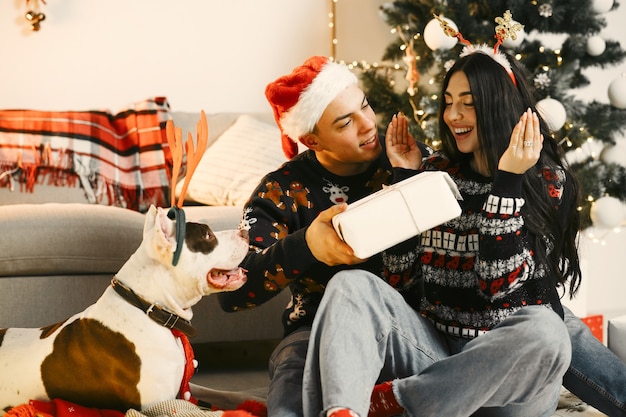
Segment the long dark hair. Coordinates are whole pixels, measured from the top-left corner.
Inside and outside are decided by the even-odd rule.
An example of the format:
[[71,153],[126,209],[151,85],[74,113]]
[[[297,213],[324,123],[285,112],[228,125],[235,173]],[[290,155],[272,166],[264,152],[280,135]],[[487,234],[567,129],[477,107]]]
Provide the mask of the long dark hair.
[[[509,145],[511,133],[523,112],[530,108],[539,115],[541,133],[544,137],[543,148],[537,164],[526,172],[523,179],[523,196],[527,202],[522,209],[525,225],[531,234],[538,259],[546,265],[550,276],[556,286],[564,285],[569,280],[570,297],[574,295],[580,284],[581,276],[578,251],[578,231],[580,224],[580,217],[577,209],[580,202],[580,186],[575,176],[566,166],[562,149],[551,137],[548,127],[537,111],[535,90],[527,83],[527,71],[507,54],[516,81],[516,85],[502,66],[484,53],[476,52],[458,59],[448,72],[443,82],[439,113],[439,126],[442,150],[453,164],[472,158],[474,154],[462,154],[458,150],[453,136],[443,119],[445,104],[442,94],[446,91],[451,76],[461,70],[467,77],[473,97],[477,123],[478,141],[484,160],[478,166],[487,166],[492,176],[497,170],[499,159]],[[561,204],[556,208],[542,177],[544,168],[548,168],[551,172],[562,171],[566,176]]]

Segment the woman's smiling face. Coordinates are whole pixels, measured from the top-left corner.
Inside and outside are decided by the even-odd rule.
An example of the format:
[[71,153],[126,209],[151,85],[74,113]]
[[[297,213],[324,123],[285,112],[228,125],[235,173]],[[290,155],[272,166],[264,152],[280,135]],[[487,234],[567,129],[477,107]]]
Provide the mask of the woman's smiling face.
[[443,115],[443,119],[455,139],[458,150],[462,153],[475,153],[480,150],[479,143],[474,100],[467,77],[462,71],[458,71],[451,76],[446,90],[444,93],[445,107]]

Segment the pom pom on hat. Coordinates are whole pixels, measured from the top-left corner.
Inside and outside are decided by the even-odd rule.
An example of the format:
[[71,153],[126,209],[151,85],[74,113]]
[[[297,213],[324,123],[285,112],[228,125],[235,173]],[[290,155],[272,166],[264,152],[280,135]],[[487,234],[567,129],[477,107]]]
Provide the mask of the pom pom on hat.
[[333,62],[327,57],[319,56],[313,56],[297,67],[289,74],[281,77],[267,85],[265,94],[272,108],[276,122],[281,131],[282,148],[287,158],[292,159],[298,152],[297,140],[304,135],[311,132],[321,117],[327,106],[347,87],[358,82],[357,77],[344,65]]

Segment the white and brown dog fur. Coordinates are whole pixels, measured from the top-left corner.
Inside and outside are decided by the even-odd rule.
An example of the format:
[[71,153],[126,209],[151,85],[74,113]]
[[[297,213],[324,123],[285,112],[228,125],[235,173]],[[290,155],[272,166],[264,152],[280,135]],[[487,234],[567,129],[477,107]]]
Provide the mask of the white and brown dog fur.
[[[146,408],[160,401],[177,398],[186,366],[186,358],[180,338],[174,337],[171,330],[153,320],[143,311],[130,303],[119,294],[112,283],[96,303],[61,323],[36,329],[12,328],[0,330],[0,411],[34,400],[62,399],[89,407],[121,410]],[[172,261],[176,244],[176,221],[169,218],[166,210],[152,206],[146,215],[142,243],[116,275],[118,284],[162,312],[172,313],[172,319],[187,323],[192,317],[192,307],[204,296],[217,292],[235,290],[245,282],[245,272],[238,267],[248,250],[247,232],[237,230],[212,232],[206,224],[186,223],[185,241],[176,267]]]

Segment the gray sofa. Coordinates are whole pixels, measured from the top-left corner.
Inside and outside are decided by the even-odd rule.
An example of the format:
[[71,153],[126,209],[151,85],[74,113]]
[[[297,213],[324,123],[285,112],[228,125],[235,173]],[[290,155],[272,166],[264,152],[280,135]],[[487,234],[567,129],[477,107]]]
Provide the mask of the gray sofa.
[[[60,321],[80,311],[96,300],[110,283],[112,277],[137,248],[142,238],[144,215],[134,211],[116,207],[75,203],[46,203],[42,204],[21,204],[0,206],[0,228],[3,236],[0,245],[0,327],[39,327]],[[286,302],[282,296],[249,312],[226,313],[221,310],[216,297],[205,297],[194,309],[193,323],[199,333],[191,340],[194,345],[221,342],[272,340],[282,337],[280,317]],[[188,220],[206,219],[214,230],[232,229],[237,227],[241,216],[241,207],[193,206],[184,209]]]
[[[0,307],[0,327],[39,327],[58,322],[80,311],[95,301],[110,283],[114,275],[141,243],[144,215],[136,211],[105,205],[88,203],[80,186],[70,188],[37,184],[33,193],[0,188]],[[218,370],[223,373],[251,370],[264,373],[270,352],[282,336],[281,316],[290,294],[286,291],[273,300],[252,310],[234,313],[223,313],[215,296],[204,297],[193,309],[192,323],[199,333],[191,340],[201,370]],[[193,200],[185,203],[187,220],[206,220],[213,230],[236,229],[242,217],[242,205],[203,205]],[[238,113],[209,115],[211,135],[209,146],[237,119]],[[186,131],[198,121],[198,113],[173,113],[175,123]],[[260,118],[267,121],[272,119],[266,115]],[[248,387],[244,380],[239,388]],[[203,382],[210,384],[204,377]]]

